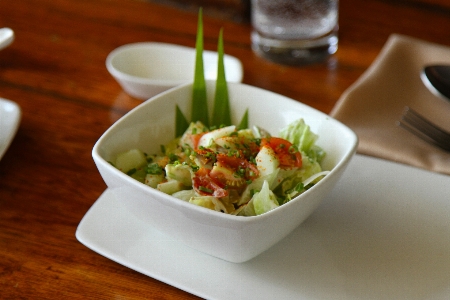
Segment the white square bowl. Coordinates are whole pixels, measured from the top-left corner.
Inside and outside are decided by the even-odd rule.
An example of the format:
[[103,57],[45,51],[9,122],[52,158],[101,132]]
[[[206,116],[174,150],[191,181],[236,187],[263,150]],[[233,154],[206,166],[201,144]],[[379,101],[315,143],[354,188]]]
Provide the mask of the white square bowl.
[[[289,202],[267,213],[252,217],[233,216],[214,211],[185,202],[138,182],[109,164],[120,153],[133,148],[138,148],[149,154],[157,153],[162,145],[173,139],[175,134],[175,107],[177,104],[189,120],[192,91],[192,84],[183,85],[160,94],[139,105],[111,126],[101,137],[94,146],[92,155],[101,175],[109,188],[113,190],[131,212],[150,226],[164,233],[170,238],[181,242],[200,251],[227,261],[238,263],[246,261],[260,254],[281,240],[304,221],[318,206],[338,181],[356,150],[358,139],[353,131],[338,121],[323,113],[301,103],[275,93],[240,83],[228,83],[232,120],[236,125],[248,107],[250,126],[257,125],[269,131],[275,137],[282,128],[301,117],[319,137],[317,142],[327,153],[322,165],[324,169],[332,171],[313,187]],[[215,88],[215,81],[207,81],[209,108],[212,107]]]

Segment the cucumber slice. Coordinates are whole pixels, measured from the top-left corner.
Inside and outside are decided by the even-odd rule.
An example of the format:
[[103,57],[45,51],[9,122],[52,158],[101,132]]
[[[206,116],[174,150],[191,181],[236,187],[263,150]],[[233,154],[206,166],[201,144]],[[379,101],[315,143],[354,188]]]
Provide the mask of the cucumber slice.
[[116,168],[117,168],[123,172],[126,173],[133,169],[138,169],[147,163],[145,154],[140,150],[138,149],[132,149],[130,150],[122,153],[118,155],[115,164]]
[[176,164],[178,165],[171,164],[169,164],[165,166],[166,175],[168,178],[176,180],[180,182],[185,186],[189,187],[192,186],[192,175],[191,170],[192,170],[190,166],[186,165]]
[[169,180],[169,181],[161,183],[160,182],[157,186],[157,189],[167,194],[171,195],[182,190],[185,190],[186,188],[182,183],[175,180]]
[[146,174],[144,183],[149,186],[153,188],[157,188],[158,184],[159,184],[165,180],[165,178],[163,174]]
[[228,136],[235,131],[236,127],[236,126],[233,125],[221,128],[211,131],[207,133],[201,137],[199,142],[198,147],[202,146],[207,148],[212,146],[216,139],[226,136]]

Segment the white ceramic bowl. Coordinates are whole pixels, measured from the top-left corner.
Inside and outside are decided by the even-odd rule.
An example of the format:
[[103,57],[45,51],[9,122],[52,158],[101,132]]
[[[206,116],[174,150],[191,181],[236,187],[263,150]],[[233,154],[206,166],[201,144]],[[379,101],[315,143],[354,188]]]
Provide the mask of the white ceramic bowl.
[[[200,251],[231,262],[244,262],[258,255],[285,237],[300,224],[315,210],[330,191],[341,176],[354,153],[357,145],[357,137],[352,130],[329,116],[301,103],[271,92],[239,83],[229,83],[230,104],[234,123],[238,124],[244,112],[248,107],[250,125],[259,125],[275,135],[285,126],[296,119],[303,117],[312,130],[319,135],[317,144],[327,151],[327,155],[323,162],[323,168],[332,171],[315,186],[291,201],[267,213],[252,217],[233,216],[214,211],[185,202],[146,186],[121,172],[108,163],[116,157],[118,153],[134,148],[139,148],[148,153],[157,153],[161,145],[170,141],[174,136],[175,103],[177,104],[189,119],[192,84],[187,84],[158,95],[135,108],[109,128],[93,147],[93,158],[105,182],[123,202],[124,206],[138,218],[172,238]],[[208,81],[207,86],[210,108],[214,94],[215,82]]]
[[8,28],[4,27],[6,28],[0,28],[0,50],[7,47],[8,46],[13,42],[14,38],[14,32],[12,29]]
[[[106,65],[107,69],[120,85],[126,93],[134,97],[145,100],[159,93],[179,85],[192,82],[194,77],[195,55],[195,49],[183,46],[170,44],[151,42],[144,42],[124,45],[112,51],[108,56],[106,60]],[[224,55],[224,62],[227,82],[242,82],[243,70],[240,60],[230,55]],[[204,50],[203,54],[205,79],[210,80],[215,80],[217,76],[217,60],[218,56],[217,52],[209,51]]]

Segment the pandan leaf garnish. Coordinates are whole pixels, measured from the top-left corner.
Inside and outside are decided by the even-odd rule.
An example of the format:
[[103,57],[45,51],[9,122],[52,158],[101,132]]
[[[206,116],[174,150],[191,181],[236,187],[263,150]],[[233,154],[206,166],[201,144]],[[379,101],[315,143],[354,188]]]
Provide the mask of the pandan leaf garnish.
[[248,110],[247,108],[242,118],[240,123],[239,124],[236,129],[238,130],[247,129],[249,127],[248,116]]
[[226,80],[224,64],[224,56],[223,33],[223,29],[221,29],[219,34],[218,47],[218,67],[216,85],[214,105],[213,109],[212,124],[218,127],[222,125],[227,126],[231,125],[231,118],[230,107],[229,103],[227,82]]
[[[196,44],[196,56],[191,107],[191,122],[201,121],[206,127],[210,126],[208,115],[208,108],[206,87],[206,83],[204,75],[203,52],[203,29],[202,10],[201,7],[199,11]],[[214,102],[213,112],[211,125],[215,127],[226,126],[231,125],[231,113],[229,101],[228,88],[225,74],[224,57],[223,29],[219,31],[218,50],[218,62],[215,97]],[[189,126],[189,123],[177,104],[176,107],[175,130],[175,137],[182,136]],[[248,108],[237,128],[242,129],[248,128]]]
[[186,118],[183,114],[181,110],[177,104],[176,106],[176,120],[175,133],[175,137],[177,137],[182,136],[189,126],[189,123]]
[[196,57],[194,77],[191,110],[191,122],[201,121],[205,126],[209,126],[208,111],[207,97],[206,86],[204,75],[203,52],[203,28],[202,13],[202,9],[200,8],[199,12],[197,33],[196,44]]

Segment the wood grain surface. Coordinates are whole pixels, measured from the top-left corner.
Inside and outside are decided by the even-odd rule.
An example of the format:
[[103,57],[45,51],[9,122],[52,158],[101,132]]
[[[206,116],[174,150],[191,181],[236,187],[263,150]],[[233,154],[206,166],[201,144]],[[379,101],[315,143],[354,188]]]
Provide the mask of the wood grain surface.
[[[76,240],[75,231],[82,217],[106,187],[91,158],[91,151],[95,142],[112,123],[141,102],[124,93],[105,68],[105,59],[109,52],[123,44],[144,41],[157,41],[194,47],[197,19],[196,7],[200,2],[195,2],[188,9],[171,1],[105,0],[1,0],[0,5],[0,27],[11,27],[15,32],[16,38],[12,45],[0,52],[0,96],[14,101],[20,105],[23,114],[19,130],[10,147],[0,162],[0,299],[197,299],[195,296],[124,267],[90,250]],[[212,9],[205,12],[205,49],[215,50],[219,28],[224,27],[225,51],[241,60],[244,67],[244,82],[287,96],[329,113],[340,96],[371,64],[392,32],[403,34],[450,46],[450,6],[447,0],[412,1],[390,0],[340,0],[340,39],[338,52],[326,62],[302,67],[279,65],[262,59],[253,53],[250,46],[251,24],[242,18],[218,16]],[[228,4],[236,7],[236,15],[245,13],[238,1],[216,1],[221,5]]]

